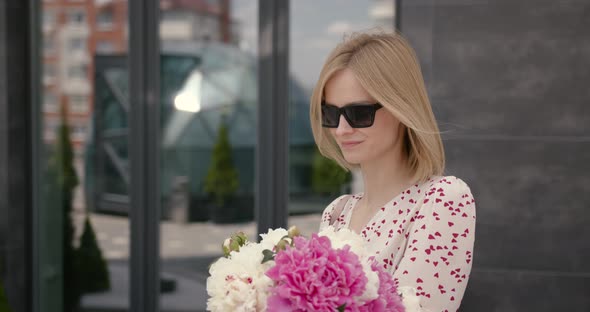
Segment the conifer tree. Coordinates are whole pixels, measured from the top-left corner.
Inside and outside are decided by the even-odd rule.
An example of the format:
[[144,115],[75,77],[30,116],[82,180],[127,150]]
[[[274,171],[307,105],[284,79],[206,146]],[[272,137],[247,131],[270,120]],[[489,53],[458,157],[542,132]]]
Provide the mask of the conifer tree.
[[64,226],[62,239],[63,261],[63,278],[64,310],[68,312],[77,310],[81,295],[77,281],[76,272],[76,251],[74,245],[74,226],[72,218],[72,211],[74,190],[78,184],[78,176],[74,167],[74,153],[70,136],[70,128],[68,125],[66,108],[62,105],[61,112],[61,121],[57,131],[57,140],[52,158],[49,161],[49,169],[55,179],[59,194],[60,203]]
[[223,206],[227,199],[228,199],[235,194],[239,186],[238,173],[233,163],[231,146],[229,140],[228,129],[224,121],[221,121],[217,141],[214,147],[212,155],[211,164],[209,168],[208,173],[205,179],[205,191],[214,197],[215,201],[218,206]]
[[73,164],[74,156],[72,145],[70,139],[70,131],[67,121],[67,113],[65,107],[62,106],[61,113],[61,122],[57,131],[57,140],[53,154],[48,163],[48,178],[52,184],[48,195],[52,202],[47,204],[52,207],[61,207],[64,228],[62,238],[63,268],[63,297],[64,311],[68,312],[75,311],[78,306],[81,293],[80,292],[76,274],[77,261],[76,260],[76,251],[73,244],[74,232],[74,227],[71,215],[73,202],[73,192],[79,181]]
[[79,277],[78,282],[80,286],[80,290],[81,294],[105,291],[110,289],[110,279],[107,264],[103,256],[97,241],[96,236],[89,217],[86,216],[82,235],[80,239],[80,245],[77,251],[77,276]]

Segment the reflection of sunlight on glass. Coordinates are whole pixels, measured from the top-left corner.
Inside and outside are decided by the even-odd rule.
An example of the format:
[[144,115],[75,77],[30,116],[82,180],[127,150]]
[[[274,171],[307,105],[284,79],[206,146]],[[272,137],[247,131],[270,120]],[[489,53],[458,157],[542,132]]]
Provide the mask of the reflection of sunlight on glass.
[[185,85],[179,93],[174,100],[174,107],[178,110],[195,113],[201,110],[201,90],[202,74],[196,71],[191,74],[189,79]]
[[200,107],[199,98],[194,96],[187,92],[185,92],[177,95],[174,100],[174,104],[176,109],[183,111],[197,113],[200,109]]

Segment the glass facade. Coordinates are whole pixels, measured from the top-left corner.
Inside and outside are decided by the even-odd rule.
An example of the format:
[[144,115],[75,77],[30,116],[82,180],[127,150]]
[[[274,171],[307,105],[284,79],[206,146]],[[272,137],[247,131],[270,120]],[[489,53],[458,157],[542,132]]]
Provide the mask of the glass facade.
[[[268,83],[260,77],[259,26],[260,2],[235,0],[197,1],[160,0],[159,21],[145,20],[159,25],[159,94],[158,101],[160,129],[158,148],[159,158],[160,242],[131,238],[133,218],[131,199],[134,187],[131,168],[133,162],[131,126],[134,111],[130,63],[135,56],[129,49],[129,24],[135,18],[129,8],[131,0],[39,1],[39,50],[37,62],[40,66],[38,124],[40,142],[33,160],[39,169],[37,219],[33,231],[38,248],[33,286],[36,292],[25,295],[35,301],[36,311],[124,311],[133,309],[131,272],[137,264],[132,255],[133,246],[159,245],[158,283],[160,311],[197,311],[206,309],[206,282],[209,264],[222,254],[221,243],[234,232],[243,231],[254,241],[257,235],[256,213],[257,179],[256,153],[258,142],[260,91]],[[288,103],[288,121],[280,126],[288,128],[288,206],[272,208],[287,211],[290,223],[299,226],[306,235],[317,229],[321,211],[337,192],[351,187],[349,182],[332,184],[328,190],[314,184],[322,166],[330,166],[318,158],[309,121],[309,96],[324,57],[345,31],[381,24],[371,15],[375,7],[388,1],[348,1],[344,7],[338,2],[292,1],[288,10],[290,32],[278,35],[289,40],[288,94],[281,94],[279,102]],[[314,17],[318,9],[332,13]],[[336,4],[344,10],[331,10]]]
[[[51,16],[51,27],[44,27],[40,35],[44,42],[51,42],[52,54],[42,54],[40,64],[48,79],[43,79],[41,96],[43,105],[39,119],[43,125],[41,153],[36,159],[41,172],[41,195],[38,224],[39,256],[39,311],[90,311],[116,309],[125,310],[129,308],[129,273],[130,224],[126,209],[128,202],[127,116],[129,99],[126,88],[128,82],[126,56],[124,52],[107,54],[96,51],[97,38],[110,37],[119,42],[127,42],[126,34],[113,28],[107,30],[97,27],[96,16],[100,10],[124,7],[127,1],[56,1],[42,3],[41,16]],[[128,20],[125,15],[117,20],[122,29]]]
[[[160,224],[160,263],[161,278],[166,280],[171,287],[161,290],[160,310],[205,310],[207,297],[205,286],[209,264],[221,255],[220,243],[235,231],[244,230],[254,239],[254,189],[257,106],[257,51],[243,48],[256,45],[256,36],[247,39],[243,31],[257,27],[257,6],[240,1],[212,1],[197,3],[171,3],[161,0],[162,11],[160,19],[161,78],[160,82],[161,126],[161,162],[162,220]],[[239,33],[232,26],[238,23],[242,26]]]

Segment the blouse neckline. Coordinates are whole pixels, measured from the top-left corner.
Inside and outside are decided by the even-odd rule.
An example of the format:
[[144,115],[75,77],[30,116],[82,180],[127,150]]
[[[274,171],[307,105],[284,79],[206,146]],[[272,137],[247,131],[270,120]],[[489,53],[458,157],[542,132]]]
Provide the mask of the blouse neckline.
[[[379,217],[383,213],[385,209],[381,209],[389,206],[399,198],[405,194],[410,190],[420,187],[425,184],[429,180],[419,184],[413,184],[403,190],[377,210],[369,220],[363,226],[357,234],[362,235],[362,231],[369,227],[375,218]],[[345,227],[349,230],[355,232],[350,227],[350,223],[354,209],[356,208],[357,204],[363,196],[365,192],[361,192],[352,197],[352,201],[349,201],[348,205],[348,212],[345,221]]]

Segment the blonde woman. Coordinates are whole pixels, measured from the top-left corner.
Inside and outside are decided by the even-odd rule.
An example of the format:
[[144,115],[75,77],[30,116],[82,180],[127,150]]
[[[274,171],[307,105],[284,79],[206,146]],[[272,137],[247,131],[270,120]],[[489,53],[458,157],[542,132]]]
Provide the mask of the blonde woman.
[[467,285],[472,265],[476,215],[474,199],[467,184],[457,177],[443,175],[445,162],[443,146],[438,128],[426,91],[420,68],[415,53],[409,44],[399,33],[357,33],[346,39],[334,49],[325,62],[311,99],[310,114],[315,141],[323,155],[334,160],[346,169],[360,169],[364,184],[364,193],[340,196],[327,206],[322,215],[320,229],[330,225],[338,229],[347,228],[361,235],[380,264],[392,274],[399,286],[415,290],[421,305],[427,311],[456,311],[459,307]]

